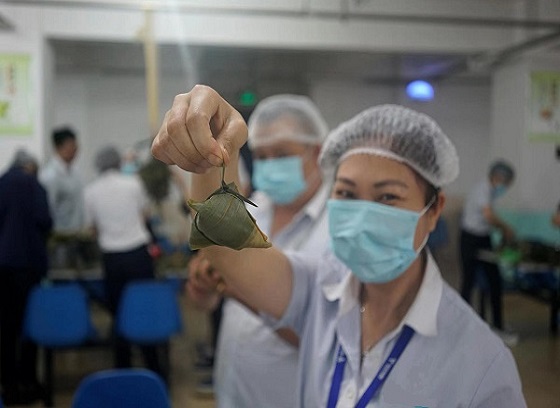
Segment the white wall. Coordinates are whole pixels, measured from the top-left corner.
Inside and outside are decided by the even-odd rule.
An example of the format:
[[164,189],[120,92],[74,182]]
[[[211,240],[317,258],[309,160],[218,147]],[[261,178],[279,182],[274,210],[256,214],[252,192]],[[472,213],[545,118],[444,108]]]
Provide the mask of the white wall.
[[[315,82],[310,85],[310,95],[317,103],[331,127],[350,118],[367,107],[384,103],[401,103],[428,114],[436,120],[456,145],[460,158],[461,173],[457,181],[447,188],[448,193],[461,196],[480,178],[484,177],[489,159],[490,87],[486,85],[443,85],[436,87],[436,100],[426,103],[408,102],[401,87],[378,85],[366,86],[360,83],[329,82]],[[56,78],[54,101],[56,125],[68,124],[78,130],[81,148],[79,162],[87,180],[91,180],[95,175],[92,162],[95,153],[103,144],[112,143],[122,148],[149,137],[146,110],[144,79],[139,76],[108,76],[59,74]],[[160,84],[161,116],[170,107],[174,96],[188,89],[181,77],[163,77]]]
[[[140,141],[151,137],[148,124],[144,77],[137,75],[116,75],[104,76],[88,74],[57,74],[55,82],[55,92],[54,96],[55,116],[54,126],[69,125],[77,131],[80,145],[80,154],[77,162],[82,171],[85,182],[92,180],[96,175],[93,163],[96,151],[107,144],[112,144],[122,149],[129,147]],[[187,88],[182,77],[168,77],[161,79],[160,88],[161,121],[165,112],[171,105],[173,98],[177,93],[184,92]]]

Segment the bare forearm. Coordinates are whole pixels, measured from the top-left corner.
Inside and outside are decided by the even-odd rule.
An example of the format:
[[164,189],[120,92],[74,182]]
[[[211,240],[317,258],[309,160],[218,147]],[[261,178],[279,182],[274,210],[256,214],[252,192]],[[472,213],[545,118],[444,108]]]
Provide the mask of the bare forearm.
[[223,247],[214,246],[203,249],[204,255],[221,274],[227,285],[241,301],[253,309],[270,315],[277,318],[282,316],[290,300],[292,288],[292,269],[287,257],[280,251],[274,248],[264,249],[245,249],[238,251]]
[[[193,172],[191,194],[193,201],[202,202],[221,185],[221,164],[226,163],[226,183],[234,182],[240,187],[238,175],[239,150],[247,139],[247,127],[241,115],[214,90],[206,86],[197,85],[190,92],[176,96],[152,145],[152,152],[156,158],[168,164],[175,164],[185,170]],[[210,263],[246,301],[252,307],[278,317],[284,312],[290,297],[292,285],[292,274],[289,262],[283,254],[273,248],[265,249],[247,249],[236,251],[223,247],[209,247],[204,250]]]

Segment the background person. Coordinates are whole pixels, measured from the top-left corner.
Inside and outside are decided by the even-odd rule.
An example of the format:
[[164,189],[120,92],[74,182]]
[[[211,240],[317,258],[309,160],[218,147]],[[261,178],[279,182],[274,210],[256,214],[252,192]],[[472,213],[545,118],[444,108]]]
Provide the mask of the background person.
[[54,147],[54,154],[47,164],[41,170],[39,178],[48,193],[49,203],[54,223],[53,227],[54,237],[53,245],[50,251],[52,268],[79,268],[79,259],[86,256],[85,250],[77,238],[77,234],[81,231],[84,225],[83,181],[75,163],[78,152],[78,144],[76,134],[71,128],[65,127],[53,130],[52,139]]
[[551,219],[552,224],[558,227],[560,227],[560,203],[559,203],[555,213],[554,214]]
[[[154,263],[148,251],[148,245],[151,239],[146,226],[146,220],[148,216],[148,199],[139,178],[124,174],[120,171],[121,159],[116,147],[108,146],[98,152],[95,159],[95,164],[100,174],[85,190],[86,225],[95,231],[102,254],[105,284],[110,309],[115,318],[122,293],[128,283],[137,280],[153,279],[155,275]],[[115,366],[121,368],[131,366],[131,348],[126,340],[116,337]],[[141,348],[147,367],[161,375],[167,381],[167,372],[163,370],[156,347],[145,346]]]
[[41,171],[39,177],[41,182],[47,190],[54,221],[54,230],[60,232],[76,232],[81,230],[84,221],[83,198],[83,183],[74,162],[78,152],[78,146],[76,134],[71,128],[61,128],[53,131],[52,139],[55,150],[54,155]]
[[505,331],[503,323],[503,308],[502,303],[503,287],[501,274],[497,264],[481,261],[478,254],[482,250],[492,250],[491,233],[492,229],[496,228],[500,230],[506,243],[514,241],[515,235],[511,227],[498,217],[494,209],[495,200],[503,196],[514,180],[515,174],[513,167],[502,159],[491,164],[486,179],[478,183],[467,196],[461,219],[460,252],[462,267],[462,274],[461,295],[470,304],[473,289],[477,278],[477,273],[481,272],[488,285],[492,312],[493,325],[496,331],[508,345],[515,345],[518,340],[517,334]]
[[37,347],[31,342],[23,339],[22,328],[27,300],[31,289],[46,275],[48,266],[46,240],[52,226],[52,221],[49,211],[47,193],[37,180],[38,161],[24,150],[18,150],[11,166],[0,178],[0,349],[2,398],[6,404],[17,404],[30,403],[40,397],[40,388],[37,378],[36,368],[37,360]]
[[[291,327],[301,337],[296,407],[335,406],[342,397],[345,405],[354,406],[361,399],[365,404],[462,407],[526,407],[512,354],[503,343],[443,279],[433,260],[423,248],[445,204],[445,195],[438,189],[454,180],[458,173],[458,160],[454,146],[431,118],[403,107],[388,105],[368,109],[332,131],[323,147],[320,160],[323,168],[336,174],[333,192],[327,204],[332,251],[325,253],[319,266],[296,254],[285,254],[273,248],[235,251],[222,247],[210,247],[202,250],[236,293],[248,304],[276,321],[276,327]],[[193,172],[192,195],[196,201],[202,200],[218,187],[222,162],[227,164],[227,181],[237,182],[238,150],[245,141],[247,131],[240,115],[211,88],[197,85],[191,92],[177,96],[153,144],[152,151],[160,159]],[[351,271],[342,282],[331,284],[327,277],[343,271]]]
[[[248,208],[263,231],[278,248],[300,252],[309,258],[318,258],[326,249],[328,242],[328,230],[326,208],[329,186],[322,183],[322,175],[318,160],[321,145],[328,132],[328,128],[317,107],[308,97],[296,95],[276,95],[262,100],[256,107],[249,120],[249,136],[248,143],[253,156],[253,183],[256,190],[250,199],[259,206]],[[260,316],[239,301],[230,297],[225,300],[220,328],[214,374],[218,407],[246,407],[250,406],[291,407],[295,406],[295,396],[293,392],[296,386],[298,350],[298,339],[292,331],[275,331],[263,322]],[[207,300],[218,283],[211,280],[205,280],[212,263],[210,258],[208,262],[196,261],[192,263],[188,289],[193,299],[198,299],[199,304],[217,305],[217,300]],[[268,377],[262,375],[263,367],[275,367]]]

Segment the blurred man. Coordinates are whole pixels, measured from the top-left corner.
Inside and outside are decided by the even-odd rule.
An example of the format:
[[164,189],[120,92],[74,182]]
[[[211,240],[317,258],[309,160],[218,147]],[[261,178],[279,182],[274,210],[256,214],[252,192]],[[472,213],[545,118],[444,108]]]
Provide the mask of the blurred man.
[[[327,125],[313,102],[307,97],[295,95],[278,95],[264,99],[258,104],[248,122],[249,136],[248,144],[253,156],[253,184],[256,191],[250,198],[259,206],[248,208],[260,227],[276,246],[285,250],[300,251],[310,259],[319,258],[328,244],[328,230],[326,202],[330,187],[323,183],[322,174],[317,161],[322,143],[328,131]],[[298,353],[298,338],[293,332],[283,329],[276,331],[265,324],[255,311],[250,310],[239,301],[234,299],[235,293],[226,291],[230,296],[225,301],[219,335],[216,363],[214,369],[218,407],[292,407],[296,405],[294,390],[296,386]],[[210,309],[219,303],[219,292],[226,288],[211,267],[211,260],[202,259],[199,254],[191,261],[188,288],[190,297],[203,307]],[[261,375],[263,367],[268,367],[269,371],[266,376]]]
[[59,268],[77,268],[85,253],[82,242],[78,240],[76,234],[82,229],[84,220],[83,199],[83,186],[81,177],[74,163],[78,150],[77,138],[73,130],[69,128],[61,128],[55,130],[51,136],[55,151],[53,156],[41,171],[39,175],[39,179],[47,191],[54,224],[53,228],[55,245],[51,247],[51,265],[54,269]]
[[498,266],[494,263],[483,262],[478,258],[481,250],[492,250],[491,231],[494,227],[501,231],[505,243],[512,242],[516,236],[510,226],[500,219],[494,210],[494,204],[497,199],[503,196],[514,180],[515,174],[513,167],[505,161],[500,160],[493,163],[490,167],[487,178],[477,184],[467,197],[462,215],[460,245],[463,277],[461,291],[462,297],[470,304],[472,291],[479,271],[483,272],[482,276],[487,282],[489,287],[494,329],[509,346],[517,343],[517,335],[504,331],[502,315],[502,280]]
[[47,258],[46,239],[52,225],[47,198],[47,193],[37,180],[37,161],[25,151],[21,150],[16,153],[14,161],[6,173],[0,177],[0,295],[1,369],[2,393],[5,404],[21,404],[30,403],[39,397],[39,388],[36,375],[36,365],[37,349],[35,345],[22,339],[22,325],[29,292],[34,285],[38,284],[47,271]]
[[75,159],[78,151],[78,146],[75,132],[69,128],[62,128],[54,131],[52,137],[55,153],[51,159],[41,172],[39,177],[41,182],[45,187],[48,193],[50,206],[53,214],[54,226],[54,230],[58,232],[74,232],[78,231],[82,228],[84,219],[83,206],[83,186],[81,178],[74,164]]
[[559,203],[555,213],[554,214],[551,219],[552,224],[558,227],[560,227],[560,203]]

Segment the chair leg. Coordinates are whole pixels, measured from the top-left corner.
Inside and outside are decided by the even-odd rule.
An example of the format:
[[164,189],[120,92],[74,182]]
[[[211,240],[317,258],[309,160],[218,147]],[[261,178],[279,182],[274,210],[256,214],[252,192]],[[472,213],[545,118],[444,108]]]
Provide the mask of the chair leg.
[[54,407],[53,396],[53,350],[48,348],[45,349],[44,379],[45,383],[44,390],[44,402],[46,407]]
[[162,345],[162,352],[161,361],[162,371],[163,375],[162,376],[164,381],[168,387],[169,389],[170,373],[171,369],[170,358],[170,345],[169,340]]
[[558,325],[560,317],[560,289],[552,288],[550,296],[550,330],[553,335],[556,335],[558,331]]

